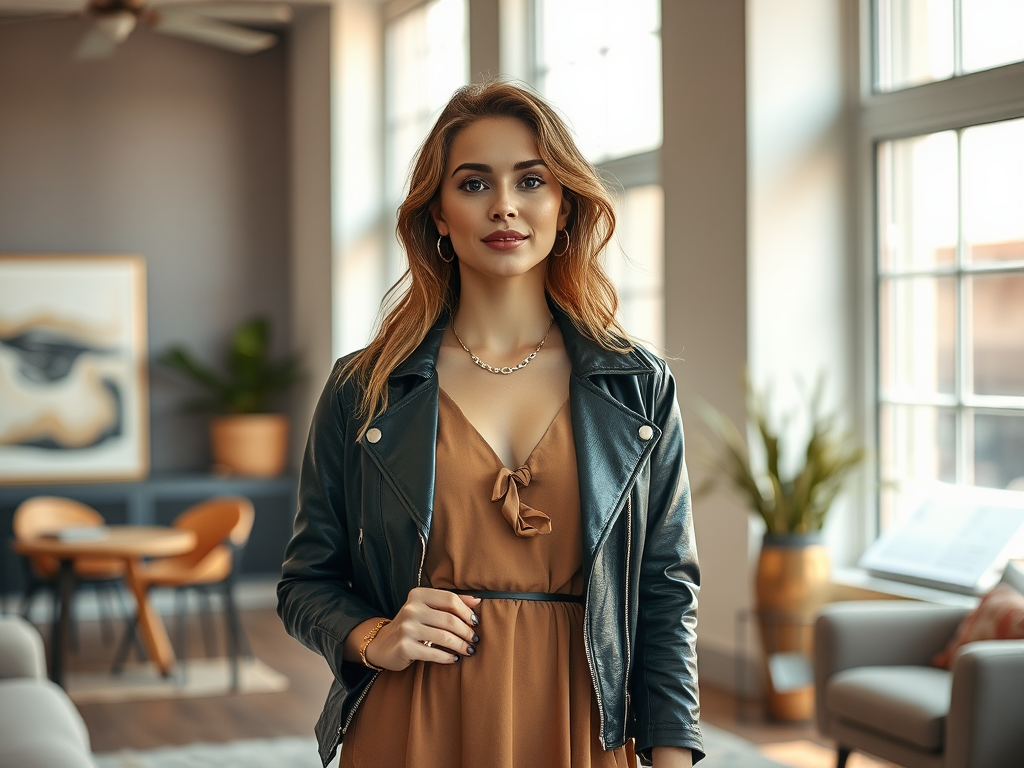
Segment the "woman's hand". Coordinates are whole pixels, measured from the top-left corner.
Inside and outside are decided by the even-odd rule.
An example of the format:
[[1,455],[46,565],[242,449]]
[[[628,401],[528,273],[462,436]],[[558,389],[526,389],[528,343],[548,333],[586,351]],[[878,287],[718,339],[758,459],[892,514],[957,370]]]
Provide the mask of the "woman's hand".
[[[476,628],[479,622],[472,609],[479,605],[481,599],[432,588],[415,588],[409,592],[408,598],[391,623],[381,628],[366,648],[366,660],[375,666],[394,671],[403,670],[415,661],[427,661],[445,664],[457,663],[461,656],[475,655],[475,644],[480,641]],[[356,660],[363,637],[378,621],[370,620],[352,630],[348,637],[356,642]]]
[[653,768],[692,768],[692,753],[690,749],[677,747],[655,747],[652,752],[652,758]]

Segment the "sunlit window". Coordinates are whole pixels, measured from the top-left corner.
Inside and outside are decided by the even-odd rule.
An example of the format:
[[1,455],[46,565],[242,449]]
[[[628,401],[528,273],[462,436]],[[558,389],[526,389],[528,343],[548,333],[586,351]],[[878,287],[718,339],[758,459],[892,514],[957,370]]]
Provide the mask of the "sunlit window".
[[878,150],[878,257],[879,440],[883,488],[883,528],[898,506],[900,489],[910,484],[935,480],[998,488],[1024,488],[1024,118],[880,143]]
[[[469,57],[467,34],[467,0],[432,0],[400,15],[387,24],[385,38],[385,192],[388,209],[395,210],[406,193],[411,160],[441,110],[455,90],[468,82]],[[401,270],[400,249],[395,241],[390,256],[390,283]]]
[[590,161],[597,162],[650,150],[660,146],[662,138],[660,3],[656,0],[535,0],[534,9],[536,45],[535,78],[538,89],[563,111],[576,131],[581,149]]
[[877,88],[882,91],[891,91],[1024,60],[1024,3],[1020,0],[878,0],[875,4]]
[[663,198],[657,163],[651,156],[662,144],[662,110],[660,8],[659,0],[533,0],[534,78],[537,87],[566,117],[583,153],[613,182],[618,222],[617,236],[605,255],[605,266],[620,295],[619,319],[630,334],[660,351],[664,346]]

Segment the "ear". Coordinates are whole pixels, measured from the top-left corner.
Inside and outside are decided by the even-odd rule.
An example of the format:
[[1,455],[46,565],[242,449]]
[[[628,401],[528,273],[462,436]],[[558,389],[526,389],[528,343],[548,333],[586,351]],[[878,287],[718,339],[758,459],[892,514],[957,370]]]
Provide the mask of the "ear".
[[557,229],[563,231],[566,227],[568,217],[572,210],[572,202],[569,195],[568,196],[563,189],[562,199],[559,210]]
[[449,232],[449,228],[440,209],[440,201],[437,200],[429,205],[429,211],[440,236],[448,236]]

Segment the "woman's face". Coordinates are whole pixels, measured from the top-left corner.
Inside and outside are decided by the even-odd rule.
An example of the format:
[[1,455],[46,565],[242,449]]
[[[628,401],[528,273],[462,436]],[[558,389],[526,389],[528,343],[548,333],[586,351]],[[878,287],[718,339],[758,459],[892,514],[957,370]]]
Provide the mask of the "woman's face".
[[557,231],[565,227],[570,208],[568,200],[563,197],[561,186],[541,159],[533,133],[526,124],[515,118],[482,118],[461,130],[455,138],[441,184],[439,200],[431,211],[440,234],[450,238],[464,276],[469,269],[490,277],[510,277],[523,274],[541,265],[552,251]]

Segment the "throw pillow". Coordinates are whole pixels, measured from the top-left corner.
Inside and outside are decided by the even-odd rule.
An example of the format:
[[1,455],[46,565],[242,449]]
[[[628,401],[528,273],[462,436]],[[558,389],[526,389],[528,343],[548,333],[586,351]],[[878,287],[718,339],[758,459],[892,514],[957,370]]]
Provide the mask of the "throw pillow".
[[949,645],[932,659],[933,666],[949,669],[957,650],[969,642],[983,640],[1014,639],[1024,639],[1024,596],[1007,584],[1000,583],[985,595],[976,609],[963,620]]

